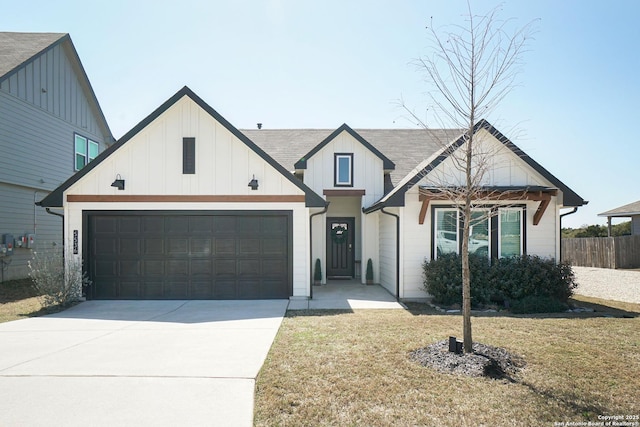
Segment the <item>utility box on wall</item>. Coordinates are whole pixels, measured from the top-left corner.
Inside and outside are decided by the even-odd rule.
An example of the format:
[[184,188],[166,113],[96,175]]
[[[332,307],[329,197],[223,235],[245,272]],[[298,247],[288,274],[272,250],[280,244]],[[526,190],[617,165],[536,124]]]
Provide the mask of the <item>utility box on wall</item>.
[[5,255],[5,256],[9,256],[13,255],[14,243],[14,238],[12,234],[3,234],[2,237],[2,244],[4,245],[4,249],[3,251]]
[[25,247],[29,249],[33,249],[35,244],[35,234],[26,234],[25,238],[26,242],[25,243]]

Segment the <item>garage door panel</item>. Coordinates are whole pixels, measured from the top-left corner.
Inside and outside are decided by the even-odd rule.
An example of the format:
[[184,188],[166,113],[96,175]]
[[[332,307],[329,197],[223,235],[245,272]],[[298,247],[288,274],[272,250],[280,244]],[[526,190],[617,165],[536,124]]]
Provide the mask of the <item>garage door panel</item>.
[[210,234],[212,231],[213,221],[212,217],[204,216],[198,217],[189,217],[189,233],[203,233]]
[[154,233],[163,234],[164,232],[164,225],[165,221],[164,216],[144,216],[141,221],[142,228],[142,232],[146,234]]
[[110,255],[116,254],[117,250],[117,240],[113,238],[96,238],[93,248],[92,254],[97,256]]
[[98,278],[107,277],[112,277],[117,275],[118,271],[117,269],[118,265],[116,261],[112,260],[101,260],[95,259],[92,264],[93,268],[94,277]]
[[116,218],[102,217],[97,217],[93,219],[93,230],[95,234],[104,233],[117,233],[117,224],[118,222]]
[[236,217],[232,216],[226,216],[222,215],[216,217],[214,223],[214,232],[216,235],[221,234],[236,234]]
[[206,239],[194,238],[190,240],[190,254],[196,256],[200,255],[205,256],[209,256],[211,253],[211,247],[212,239]]
[[260,280],[238,280],[238,298],[242,299],[246,299],[255,298],[260,295]]
[[216,280],[215,285],[214,294],[214,298],[219,299],[236,299],[236,280]]
[[208,299],[212,298],[213,294],[213,285],[211,281],[206,281],[200,282],[196,281],[192,281],[191,288],[190,298],[195,299]]
[[262,274],[265,276],[282,276],[286,274],[286,262],[282,260],[278,259],[268,259],[266,260],[262,260]]
[[189,218],[185,216],[173,216],[169,217],[165,217],[165,233],[174,234],[187,235],[189,228]]
[[141,261],[137,260],[128,260],[124,261],[119,261],[119,270],[120,276],[135,276],[140,277],[141,273]]
[[164,260],[142,260],[143,275],[146,277],[153,276],[165,276],[165,267],[164,269],[165,264]]
[[188,252],[188,239],[184,238],[169,238],[168,241],[168,253],[171,255],[177,254],[181,254],[186,255]]
[[239,255],[255,255],[259,254],[261,249],[260,244],[260,239],[246,238],[242,238],[238,240]]
[[118,227],[120,233],[140,233],[141,229],[141,218],[133,216],[131,217],[121,218],[119,222]]
[[236,239],[228,238],[216,238],[215,243],[215,254],[222,256],[226,255],[230,255],[234,256],[236,253]]
[[189,281],[184,281],[173,280],[165,282],[164,293],[164,297],[168,299],[188,299],[189,295]]
[[165,252],[165,248],[164,239],[160,238],[145,238],[143,241],[144,255],[163,255]]
[[144,281],[142,287],[142,295],[143,299],[158,299],[162,298],[164,294],[163,291],[164,286],[162,281]]
[[285,255],[287,252],[287,243],[285,239],[279,238],[267,238],[263,240],[262,253],[266,255],[270,255],[281,256]]
[[191,276],[198,276],[203,275],[209,277],[211,277],[213,273],[213,262],[209,259],[198,259],[190,261],[191,265]]
[[87,214],[88,229],[86,233],[89,275],[93,283],[89,297],[103,299],[219,299],[286,298],[292,294],[291,274],[291,212],[266,213],[238,212],[233,214],[207,213],[200,214],[165,212],[133,212],[94,212]]
[[121,281],[118,294],[118,298],[122,298],[126,299],[137,298],[140,293],[140,285],[141,285],[139,281]]
[[119,240],[119,254],[126,255],[132,255],[136,256],[141,254],[141,249],[142,243],[139,238],[124,238]]
[[238,261],[237,270],[239,277],[250,276],[260,276],[260,259],[242,259]]

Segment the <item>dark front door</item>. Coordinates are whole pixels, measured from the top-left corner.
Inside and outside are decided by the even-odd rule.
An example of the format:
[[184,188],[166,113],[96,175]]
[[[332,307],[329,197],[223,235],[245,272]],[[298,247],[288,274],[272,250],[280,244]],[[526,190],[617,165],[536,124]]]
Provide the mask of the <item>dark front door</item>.
[[355,230],[354,226],[355,220],[352,218],[327,218],[327,278],[352,278],[354,271],[354,242]]

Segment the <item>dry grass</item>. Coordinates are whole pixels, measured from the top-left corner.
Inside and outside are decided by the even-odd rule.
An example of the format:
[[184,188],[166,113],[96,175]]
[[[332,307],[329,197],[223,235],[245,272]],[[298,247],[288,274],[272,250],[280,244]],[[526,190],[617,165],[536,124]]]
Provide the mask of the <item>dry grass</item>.
[[21,319],[27,317],[34,317],[62,310],[57,307],[53,307],[45,308],[38,297],[30,279],[17,280],[7,281],[0,283],[0,323]]
[[473,317],[474,340],[507,349],[524,357],[528,365],[514,381],[461,377],[439,373],[411,362],[407,356],[410,351],[461,333],[461,316],[443,315],[416,304],[411,310],[309,311],[288,312],[257,381],[255,408],[255,424],[261,426],[284,425],[372,425],[514,426],[551,425],[555,422],[596,420],[599,415],[640,414],[640,402],[636,396],[640,386],[640,305],[608,302],[591,298],[578,299],[619,317],[601,317],[603,312],[596,315],[500,316]]

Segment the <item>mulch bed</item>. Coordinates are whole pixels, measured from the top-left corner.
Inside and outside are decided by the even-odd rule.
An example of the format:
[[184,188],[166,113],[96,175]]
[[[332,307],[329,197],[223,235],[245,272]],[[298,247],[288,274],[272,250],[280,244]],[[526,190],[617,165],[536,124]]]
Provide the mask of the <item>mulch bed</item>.
[[507,379],[513,381],[513,377],[527,364],[523,358],[509,352],[505,349],[479,343],[472,344],[473,352],[458,354],[448,351],[448,341],[440,341],[423,348],[412,351],[409,355],[412,360],[424,366],[430,367],[441,372],[474,377],[486,377],[496,379]]

